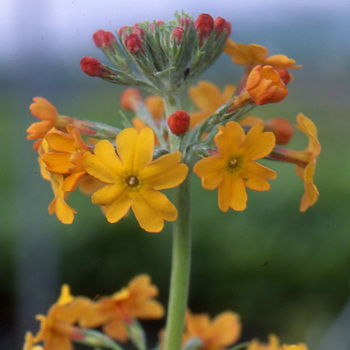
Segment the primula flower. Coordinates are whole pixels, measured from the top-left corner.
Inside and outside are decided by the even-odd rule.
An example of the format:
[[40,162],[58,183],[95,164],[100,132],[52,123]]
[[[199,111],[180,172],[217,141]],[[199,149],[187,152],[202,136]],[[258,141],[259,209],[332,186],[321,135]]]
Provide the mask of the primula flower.
[[235,90],[235,85],[226,85],[222,93],[215,84],[207,81],[199,81],[197,86],[193,86],[189,88],[188,93],[191,100],[196,106],[200,110],[190,113],[191,119],[190,123],[190,127],[194,128],[193,127],[207,118],[217,110],[217,109],[231,98]]
[[68,194],[67,192],[63,190],[64,176],[61,174],[51,172],[46,169],[46,165],[43,161],[43,158],[48,151],[49,147],[47,142],[44,138],[39,149],[39,156],[38,161],[40,169],[41,175],[45,180],[50,181],[52,189],[54,194],[54,198],[49,205],[48,210],[50,215],[55,213],[57,217],[62,223],[67,224],[72,224],[76,210],[69,206],[66,201]]
[[50,131],[45,137],[49,147],[49,151],[42,155],[42,159],[45,164],[48,171],[55,173],[69,175],[64,178],[62,189],[66,192],[70,192],[75,190],[77,186],[86,174],[85,168],[83,166],[83,155],[89,149],[82,139],[79,130],[69,125],[67,127],[68,134],[57,130]]
[[252,67],[256,65],[269,65],[275,68],[298,69],[303,67],[300,65],[296,65],[295,59],[291,59],[284,55],[279,54],[268,57],[268,49],[260,45],[254,44],[247,45],[240,43],[235,43],[233,40],[229,39],[226,42],[225,53],[231,56],[234,63],[238,65],[243,65]]
[[41,322],[40,330],[34,338],[30,332],[27,333],[24,348],[26,350],[39,350],[40,346],[33,346],[36,344],[42,342],[44,343],[43,350],[72,350],[73,348],[71,341],[84,339],[84,336],[79,329],[73,326],[86,310],[89,304],[88,300],[84,298],[73,298],[70,293],[69,286],[67,285],[63,285],[61,291],[61,295],[58,300],[50,309],[47,316],[41,315],[37,315],[36,319]]
[[164,220],[175,221],[177,217],[177,211],[175,207],[166,196],[157,191],[178,186],[186,177],[189,168],[184,164],[178,164],[181,160],[181,152],[167,154],[153,161],[154,141],[153,131],[149,128],[145,128],[138,133],[136,129],[128,128],[119,133],[116,139],[116,153],[113,145],[107,140],[100,141],[95,147],[94,154],[86,152],[84,156],[84,165],[87,173],[108,184],[92,194],[92,203],[105,206],[107,220],[112,223],[119,221],[128,211],[131,207],[141,227],[148,232],[160,232],[164,225]]
[[209,315],[203,314],[194,315],[188,311],[186,315],[184,339],[183,342],[185,343],[192,338],[198,337],[201,341],[203,345],[198,349],[203,350],[219,350],[224,349],[228,346],[236,342],[240,336],[241,330],[241,325],[238,314],[228,311],[224,312],[218,315],[211,321]]
[[317,129],[314,123],[308,118],[301,113],[297,117],[298,124],[296,128],[306,134],[308,138],[308,146],[305,150],[301,151],[290,150],[290,149],[275,148],[273,153],[269,157],[272,159],[295,163],[297,175],[304,181],[304,193],[300,205],[300,211],[303,212],[316,203],[319,193],[317,187],[314,185],[313,180],[317,158],[320,155],[321,147],[317,137]]
[[130,281],[127,287],[109,297],[102,297],[96,302],[90,304],[90,308],[84,315],[79,322],[82,327],[93,328],[102,326],[104,333],[120,342],[124,342],[128,340],[128,333],[126,328],[126,324],[131,324],[134,319],[155,319],[162,318],[165,312],[163,306],[157,301],[153,299],[158,296],[158,288],[152,284],[149,275],[143,274],[136,277]]
[[54,127],[60,130],[65,130],[67,125],[73,122],[72,118],[66,116],[62,116],[58,114],[57,110],[49,101],[42,97],[37,97],[33,98],[34,103],[31,104],[29,108],[33,116],[41,120],[42,121],[34,123],[26,130],[28,134],[27,137],[28,140],[37,140],[33,145],[34,150],[38,150],[39,149],[41,141],[49,130],[50,130]]
[[249,94],[257,105],[263,105],[269,103],[274,103],[279,102],[285,98],[288,92],[278,72],[274,70],[271,66],[264,66],[258,65],[251,71],[248,77],[246,85],[246,89]]
[[199,160],[195,165],[193,171],[201,178],[203,188],[212,190],[218,187],[218,200],[219,208],[225,212],[230,208],[240,212],[246,208],[247,196],[246,187],[258,191],[265,191],[269,189],[270,185],[266,179],[275,179],[277,175],[275,172],[255,162],[255,160],[265,157],[272,151],[275,143],[275,138],[272,132],[263,132],[263,124],[258,124],[254,125],[245,136],[243,128],[237,123],[232,121],[223,126],[219,126],[219,130],[214,140],[218,150],[214,151],[212,156]]
[[274,334],[270,335],[268,339],[269,339],[268,344],[261,343],[257,340],[254,340],[250,342],[247,348],[247,350],[308,350],[307,346],[305,344],[291,345],[280,345],[280,341],[279,340]]

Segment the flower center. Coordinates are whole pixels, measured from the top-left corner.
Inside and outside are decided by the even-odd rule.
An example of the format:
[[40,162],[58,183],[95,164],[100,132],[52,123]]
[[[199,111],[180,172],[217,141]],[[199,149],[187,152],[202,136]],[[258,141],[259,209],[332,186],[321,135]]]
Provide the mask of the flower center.
[[237,159],[233,158],[234,159],[230,159],[228,163],[228,167],[231,169],[235,169],[238,165],[238,163]]
[[136,176],[132,175],[126,178],[126,182],[129,187],[134,187],[138,186],[139,182],[139,181]]

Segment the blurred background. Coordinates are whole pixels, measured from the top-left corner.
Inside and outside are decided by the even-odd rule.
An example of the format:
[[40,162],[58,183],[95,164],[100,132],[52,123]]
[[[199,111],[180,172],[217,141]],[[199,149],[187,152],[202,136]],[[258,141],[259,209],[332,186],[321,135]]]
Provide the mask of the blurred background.
[[[350,189],[349,133],[350,129],[350,42],[349,1],[303,0],[290,1],[256,0],[179,1],[45,0],[2,0],[0,19],[0,104],[1,108],[0,237],[0,350],[21,349],[26,330],[38,331],[38,323],[33,316],[45,312],[57,299],[61,283],[69,283],[73,294],[90,296],[113,294],[138,273],[148,272],[160,291],[160,300],[167,305],[171,249],[171,225],[167,224],[162,234],[150,234],[142,231],[132,216],[115,225],[108,224],[98,208],[79,192],[70,196],[70,204],[79,211],[72,225],[66,226],[46,212],[52,197],[50,186],[40,175],[31,142],[26,140],[26,129],[34,121],[28,110],[32,97],[43,96],[56,106],[60,114],[120,125],[119,98],[122,88],[85,75],[80,71],[79,60],[84,56],[95,56],[108,65],[107,60],[93,44],[91,36],[97,29],[114,30],[125,24],[132,25],[139,21],[158,19],[169,20],[175,11],[182,9],[196,17],[201,13],[224,17],[232,23],[231,38],[237,42],[262,44],[269,49],[269,54],[284,53],[303,65],[303,69],[293,72],[295,81],[289,85],[289,95],[282,103],[258,108],[253,113],[266,118],[283,117],[295,122],[296,115],[301,111],[316,123],[323,149],[318,161],[315,178],[320,194],[319,202],[302,215],[298,210],[304,184],[296,177],[294,165],[267,163],[280,174],[268,192],[256,193],[250,190],[247,210],[242,213],[233,212],[221,213],[217,205],[217,191],[203,191],[198,178],[193,178],[193,258],[189,307],[196,313],[206,312],[213,316],[229,308],[241,315],[243,326],[242,341],[256,336],[265,341],[269,333],[276,333],[284,343],[306,342],[311,349],[324,350],[350,350],[350,338],[348,327],[350,320],[350,231],[349,227]],[[224,56],[202,77],[221,86],[239,81],[243,68],[232,64],[229,56]],[[163,322],[145,323],[152,346]],[[295,146],[304,150],[308,140],[298,134]]]

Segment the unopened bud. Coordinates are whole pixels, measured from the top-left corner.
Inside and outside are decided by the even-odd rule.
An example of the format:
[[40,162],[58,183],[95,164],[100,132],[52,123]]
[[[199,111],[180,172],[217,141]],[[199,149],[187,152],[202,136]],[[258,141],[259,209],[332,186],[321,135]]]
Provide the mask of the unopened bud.
[[128,51],[136,55],[141,51],[144,52],[142,41],[138,35],[133,33],[129,35],[128,35],[125,40],[125,45]]
[[137,88],[128,88],[122,93],[120,101],[121,107],[127,110],[136,112],[137,111],[137,107],[141,102],[142,104],[142,96],[140,92]]
[[214,28],[214,21],[211,15],[207,14],[200,14],[196,20],[194,24],[196,29],[199,36],[200,41],[202,41],[207,37],[210,35]]
[[283,68],[275,68],[275,69],[278,73],[280,75],[281,79],[283,82],[286,87],[287,85],[287,84],[293,80],[292,77],[292,76],[288,71],[287,69]]
[[144,30],[136,25],[135,26],[133,32],[133,34],[135,34],[139,36],[141,40],[143,40],[145,35]]
[[113,33],[109,31],[105,31],[101,39],[102,41],[102,46],[107,47],[113,50],[112,42],[117,42],[117,41]]
[[174,28],[171,34],[171,36],[170,38],[172,42],[175,37],[176,44],[177,42],[178,46],[181,42],[184,34],[184,32],[183,28],[179,27],[175,27],[177,28]]
[[294,133],[294,131],[291,122],[286,119],[282,118],[272,118],[274,119],[267,120],[264,124],[264,131],[272,131],[274,134],[276,138],[276,144],[281,145],[283,145],[288,144]]
[[190,122],[190,116],[186,111],[182,110],[178,110],[169,116],[167,123],[171,132],[176,135],[180,136],[186,133],[189,128]]
[[229,36],[231,32],[231,26],[230,22],[227,21],[221,17],[216,17],[215,21],[214,22],[215,29],[217,34],[220,34],[225,31],[226,32],[226,36]]
[[107,67],[101,63],[98,59],[91,57],[85,57],[80,61],[80,65],[83,72],[92,77],[98,76],[100,77],[104,77],[113,73],[109,71]]
[[105,32],[104,30],[100,29],[101,30],[97,30],[93,35],[93,40],[96,46],[96,47],[101,48],[102,46],[102,38]]
[[127,36],[127,32],[128,26],[124,25],[125,26],[120,27],[118,31],[118,34],[121,39],[124,33],[125,36],[126,34]]
[[181,17],[180,20],[180,27],[185,28],[183,29],[188,29],[190,25],[191,21],[190,18],[186,17]]

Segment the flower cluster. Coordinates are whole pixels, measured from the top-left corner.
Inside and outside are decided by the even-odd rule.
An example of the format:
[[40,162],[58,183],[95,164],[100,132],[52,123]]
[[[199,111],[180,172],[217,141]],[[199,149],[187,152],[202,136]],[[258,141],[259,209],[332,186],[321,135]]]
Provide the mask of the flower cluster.
[[[190,224],[189,193],[191,172],[200,177],[203,188],[210,190],[218,189],[218,207],[224,212],[245,210],[248,202],[247,189],[262,192],[270,189],[269,181],[277,178],[277,173],[260,162],[271,160],[296,164],[297,175],[304,181],[304,191],[300,206],[302,212],[316,203],[319,193],[314,181],[316,162],[321,150],[316,127],[310,119],[300,113],[295,128],[306,135],[309,144],[304,151],[286,148],[294,136],[293,124],[283,118],[264,119],[250,113],[255,107],[282,101],[288,94],[287,85],[294,80],[288,69],[302,68],[285,55],[268,56],[268,50],[260,45],[235,43],[227,37],[231,34],[231,24],[221,17],[213,18],[208,14],[201,14],[195,19],[182,12],[166,24],[162,21],[146,22],[120,28],[114,33],[100,29],[93,34],[93,41],[116,67],[106,66],[95,58],[85,57],[80,62],[82,70],[89,76],[98,77],[113,83],[133,86],[126,89],[120,99],[120,107],[133,114],[123,120],[125,128],[121,129],[98,122],[91,122],[60,115],[52,104],[42,97],[36,97],[30,108],[31,114],[40,120],[27,129],[28,139],[35,140],[33,147],[37,152],[42,177],[51,183],[54,197],[48,208],[63,224],[72,224],[76,211],[67,202],[69,194],[79,188],[84,194],[91,195],[92,203],[99,205],[109,223],[116,223],[132,211],[141,228],[148,232],[161,232],[165,221],[174,222],[174,275],[172,282],[168,318],[170,326],[164,331],[167,350],[195,350],[221,350],[236,342],[240,335],[240,322],[237,314],[227,311],[217,316],[212,322],[207,314],[195,315],[186,309],[189,270]],[[96,301],[81,297],[72,298],[68,286],[63,286],[61,298],[49,311],[47,316],[38,316],[42,328],[37,335],[27,334],[25,350],[39,350],[43,342],[45,350],[72,350],[71,340],[99,348],[121,349],[114,341],[124,342],[130,339],[139,350],[146,350],[143,332],[136,319],[159,318],[164,315],[163,306],[154,299],[158,293],[147,275],[139,275],[127,287],[109,297],[101,297]],[[201,81],[189,86],[203,71],[210,67],[223,52],[231,56],[233,63],[246,67],[238,85],[229,84],[222,90],[210,81]],[[245,346],[249,350],[307,350],[305,345],[281,345],[275,336],[271,336],[267,345],[254,340]],[[184,109],[180,102],[180,92],[189,85],[188,95],[195,109]],[[174,189],[173,203],[161,190]],[[139,88],[146,90],[150,95],[144,97]],[[103,334],[90,330],[101,327]]]

